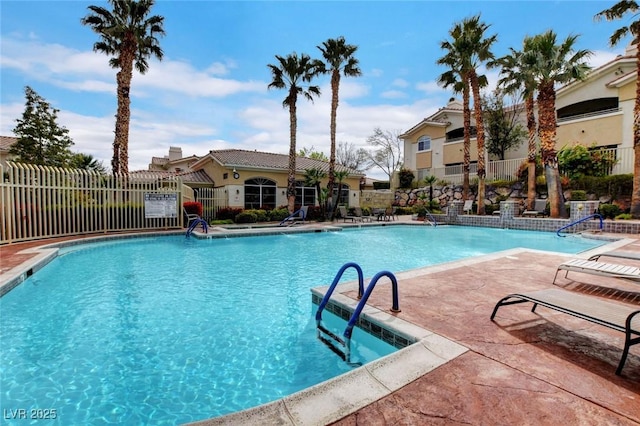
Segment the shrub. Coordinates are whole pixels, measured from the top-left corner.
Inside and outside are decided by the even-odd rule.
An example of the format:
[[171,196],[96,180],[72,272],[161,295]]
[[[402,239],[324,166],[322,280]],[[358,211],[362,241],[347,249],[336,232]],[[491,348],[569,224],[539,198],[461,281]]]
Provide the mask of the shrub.
[[183,206],[187,213],[188,214],[197,214],[198,216],[202,216],[203,214],[203,207],[201,203],[196,201],[193,202],[189,201],[183,203]]
[[587,199],[587,195],[586,191],[582,190],[573,190],[571,193],[571,201],[586,201]]
[[399,171],[398,177],[399,175],[399,184],[401,188],[411,188],[412,183],[415,177],[415,176],[411,170],[405,169],[404,168]]
[[631,196],[633,184],[633,174],[624,174],[622,175],[614,175],[602,177],[586,176],[576,179],[572,179],[571,184],[572,188],[586,190],[589,194],[593,194],[597,197],[604,196],[610,196],[614,199],[626,196]]
[[390,182],[380,181],[378,182],[373,182],[373,186],[375,190],[382,189],[390,189]]
[[558,164],[561,174],[566,175],[571,178],[578,178],[584,176],[606,176],[617,161],[614,157],[601,148],[599,150],[594,144],[590,149],[576,142],[572,145],[563,147],[557,154]]
[[238,214],[235,218],[235,222],[238,223],[256,223],[258,218],[255,212],[250,210],[246,210],[248,211],[243,211]]
[[618,215],[614,218],[617,220],[631,220],[632,218],[631,214],[629,213],[623,213]]
[[228,219],[235,220],[236,216],[244,210],[241,208],[233,208],[227,207],[219,210],[217,214],[217,219],[220,220],[224,220]]
[[248,209],[250,210],[245,210],[245,214],[247,212],[254,214],[256,217],[256,222],[265,222],[269,221],[269,215],[267,211],[262,209]]
[[614,219],[614,218],[622,213],[621,208],[614,204],[601,204],[598,210],[601,215],[605,218]]
[[271,210],[269,213],[269,217],[270,221],[275,221],[279,222],[283,220],[290,215],[287,208],[285,207],[281,207]]

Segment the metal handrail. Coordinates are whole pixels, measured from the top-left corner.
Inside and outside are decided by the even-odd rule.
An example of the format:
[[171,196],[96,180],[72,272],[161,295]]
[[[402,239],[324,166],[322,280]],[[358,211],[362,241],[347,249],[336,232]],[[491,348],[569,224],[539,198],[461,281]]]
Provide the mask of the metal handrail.
[[207,222],[203,219],[199,218],[194,220],[193,221],[189,227],[185,235],[186,238],[189,238],[193,231],[198,225],[202,225],[203,231],[208,234],[208,226]]
[[[435,227],[437,227],[437,222],[433,215],[428,211],[430,210],[426,210],[426,215],[432,220],[434,228]],[[426,222],[426,216],[425,218],[425,224]]]
[[559,237],[565,237],[565,235],[561,235],[560,232],[561,231],[570,227],[576,225],[589,219],[595,218],[599,218],[599,227],[601,231],[603,228],[603,219],[602,215],[598,214],[597,212],[586,217],[573,222],[558,229],[556,232]]
[[329,288],[325,294],[320,304],[316,313],[316,323],[319,328],[322,318],[322,312],[326,306],[335,288],[339,282],[344,272],[349,268],[353,268],[357,271],[358,275],[358,298],[360,299],[364,292],[364,280],[362,268],[358,264],[353,262],[350,262],[343,265],[338,272]]

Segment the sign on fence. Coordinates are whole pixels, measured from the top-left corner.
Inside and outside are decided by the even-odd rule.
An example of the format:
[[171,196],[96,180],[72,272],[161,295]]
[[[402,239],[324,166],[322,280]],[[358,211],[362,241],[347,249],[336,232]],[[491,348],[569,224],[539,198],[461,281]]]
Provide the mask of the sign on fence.
[[170,193],[166,194],[162,193],[145,193],[144,196],[145,214],[145,218],[177,218],[177,193]]

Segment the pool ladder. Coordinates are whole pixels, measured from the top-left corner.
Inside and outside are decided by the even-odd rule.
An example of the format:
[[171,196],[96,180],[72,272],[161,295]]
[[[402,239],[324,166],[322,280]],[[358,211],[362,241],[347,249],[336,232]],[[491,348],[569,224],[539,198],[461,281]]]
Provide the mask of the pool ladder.
[[599,220],[599,228],[601,232],[603,228],[603,219],[602,215],[598,213],[595,213],[581,219],[575,221],[558,229],[556,232],[557,236],[561,237],[565,237],[565,235],[562,235],[560,232],[566,229],[588,220],[598,218]]
[[200,218],[194,220],[188,228],[185,235],[186,239],[187,237],[188,239],[198,225],[202,225],[203,231],[208,234],[208,227],[207,223],[204,219]]
[[[393,273],[386,271],[381,271],[374,276],[365,290],[362,268],[356,263],[350,262],[345,264],[341,267],[323,298],[316,313],[316,321],[318,334],[318,338],[347,363],[352,364],[350,358],[350,346],[353,328],[358,320],[361,313],[376,284],[381,277],[386,276],[391,280],[392,286],[392,312],[400,312],[398,297],[398,289],[397,280]],[[359,302],[351,316],[341,337],[332,332],[322,325],[322,313],[328,302],[332,294],[345,271],[350,268],[354,268],[357,272],[358,276],[358,296]]]

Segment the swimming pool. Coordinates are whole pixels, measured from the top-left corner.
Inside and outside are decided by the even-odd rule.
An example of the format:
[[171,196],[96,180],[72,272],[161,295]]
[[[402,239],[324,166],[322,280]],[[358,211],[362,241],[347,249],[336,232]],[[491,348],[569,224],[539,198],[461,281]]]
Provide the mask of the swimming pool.
[[[309,287],[328,284],[342,264],[351,261],[359,263],[368,277],[384,269],[395,272],[515,247],[523,247],[573,253],[599,246],[603,241],[558,237],[549,233],[458,227],[394,226],[336,232],[206,240],[186,239],[182,236],[126,240],[62,249],[58,258],[0,299],[2,352],[2,408],[54,408],[65,424],[136,423],[182,423],[232,412],[273,400],[345,372],[351,368],[317,342]],[[363,343],[361,357],[369,359],[382,355],[366,353],[371,349]],[[356,278],[347,271],[344,281]]]

